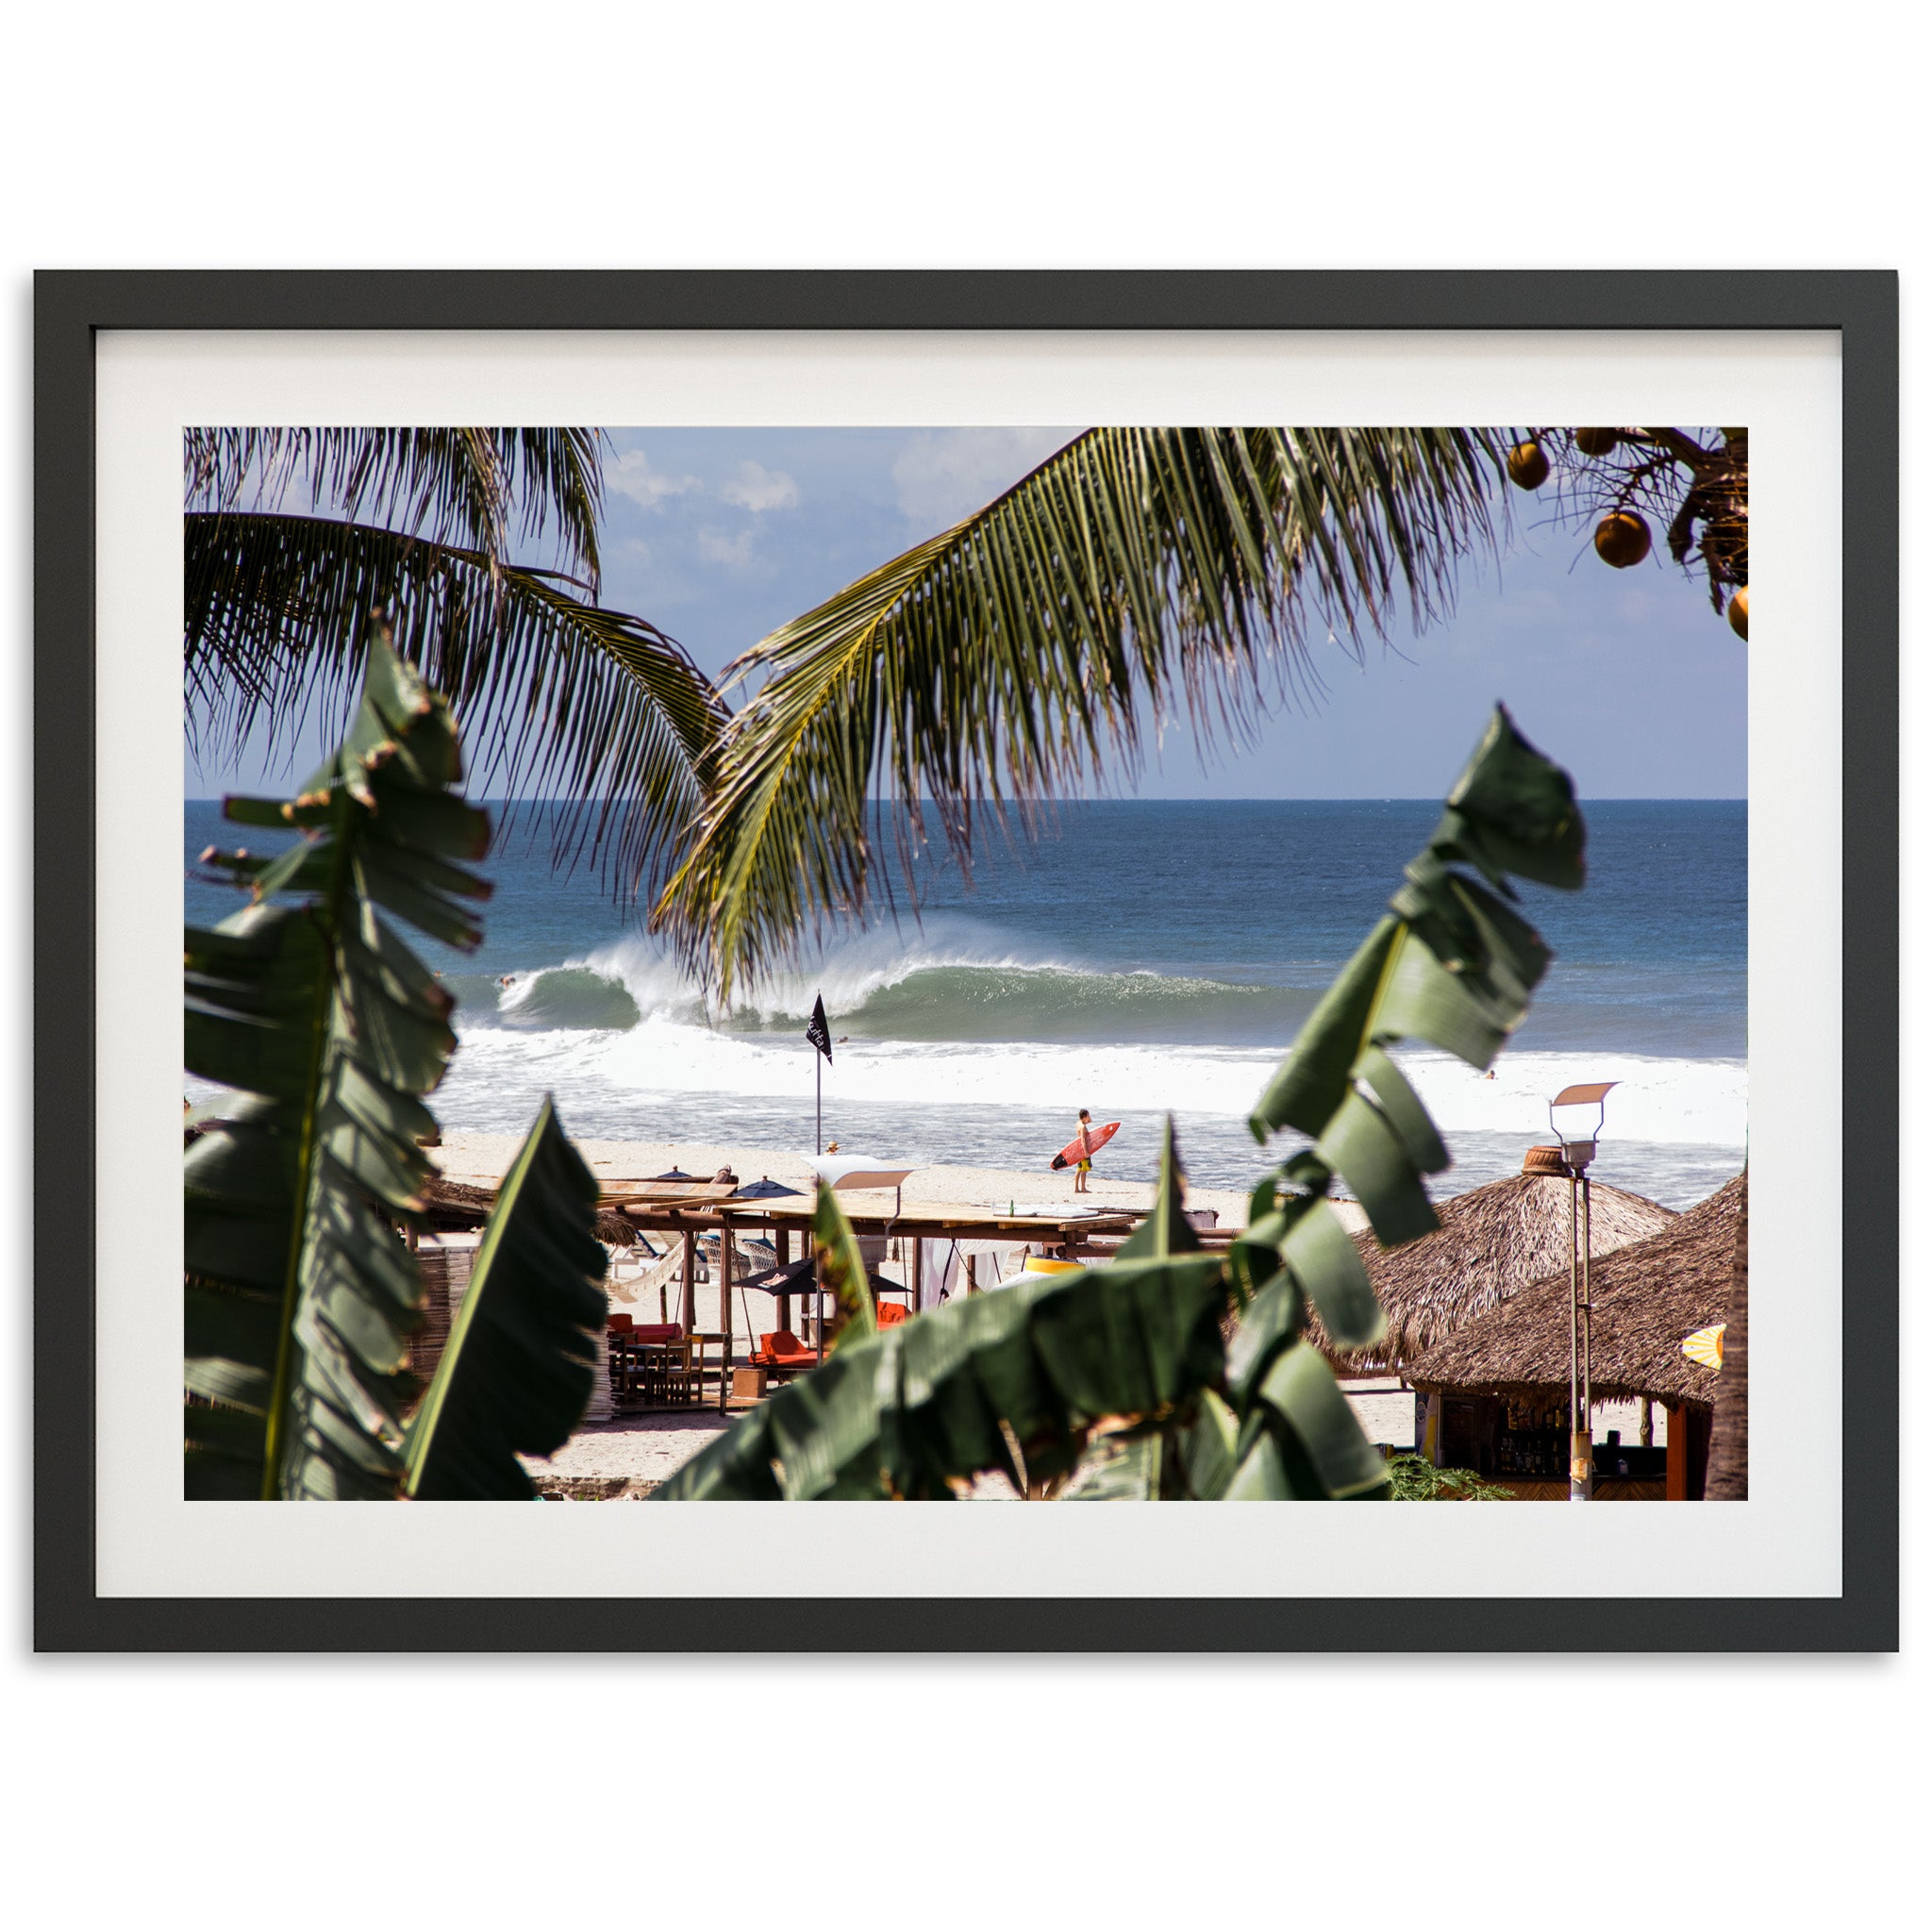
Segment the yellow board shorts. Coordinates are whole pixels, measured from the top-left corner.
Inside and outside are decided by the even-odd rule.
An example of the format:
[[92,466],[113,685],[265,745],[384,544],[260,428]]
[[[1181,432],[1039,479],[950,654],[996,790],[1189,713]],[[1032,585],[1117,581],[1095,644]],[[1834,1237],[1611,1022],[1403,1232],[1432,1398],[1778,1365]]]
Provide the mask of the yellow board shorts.
[[1082,1158],[1076,1162],[1076,1170],[1083,1173],[1091,1172],[1092,1163],[1091,1158]]

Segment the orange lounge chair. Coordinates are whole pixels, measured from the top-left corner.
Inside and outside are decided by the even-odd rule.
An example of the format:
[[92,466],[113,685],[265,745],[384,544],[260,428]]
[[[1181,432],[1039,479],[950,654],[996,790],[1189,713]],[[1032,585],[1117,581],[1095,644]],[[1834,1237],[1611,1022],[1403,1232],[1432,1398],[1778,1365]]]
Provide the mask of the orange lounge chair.
[[908,1309],[902,1304],[881,1301],[876,1307],[877,1325],[881,1328],[901,1324],[909,1319]]
[[759,1336],[758,1348],[752,1353],[751,1361],[757,1366],[779,1369],[808,1369],[817,1367],[819,1358],[815,1351],[791,1331],[781,1330]]

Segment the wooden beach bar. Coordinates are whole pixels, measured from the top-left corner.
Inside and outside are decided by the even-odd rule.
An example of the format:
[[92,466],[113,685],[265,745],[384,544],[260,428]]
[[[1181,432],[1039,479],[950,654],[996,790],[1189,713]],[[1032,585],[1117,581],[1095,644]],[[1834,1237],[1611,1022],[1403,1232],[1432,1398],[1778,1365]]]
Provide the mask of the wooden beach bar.
[[[769,1293],[777,1297],[776,1331],[791,1329],[791,1301],[809,1302],[816,1325],[821,1293],[810,1266],[813,1197],[741,1200],[728,1197],[706,1202],[625,1198],[618,1204],[625,1219],[641,1232],[670,1239],[682,1251],[679,1324],[696,1344],[717,1348],[717,1405],[727,1407],[733,1398],[755,1401],[763,1391],[764,1377],[755,1363],[741,1363],[733,1316],[734,1289]],[[902,1206],[874,1190],[874,1199],[851,1198],[841,1204],[871,1267],[884,1259],[889,1244],[899,1243],[904,1280],[893,1284],[874,1274],[873,1291],[902,1290],[910,1312],[922,1306],[927,1256],[934,1243],[998,1243],[1037,1247],[1052,1258],[1084,1259],[1112,1252],[1141,1216],[1137,1212],[997,1213],[983,1207]],[[701,1258],[714,1273],[721,1318],[717,1330],[697,1331],[695,1291]],[[754,1239],[770,1245],[772,1260],[763,1270],[739,1274],[744,1246]],[[974,1256],[968,1255],[962,1269],[966,1293],[987,1285],[974,1279]]]
[[[605,1370],[588,1419],[609,1415],[614,1400],[632,1407],[748,1405],[766,1393],[769,1367],[756,1359],[760,1332],[755,1322],[741,1335],[733,1304],[746,1294],[766,1294],[776,1304],[771,1333],[790,1333],[795,1301],[811,1353],[793,1367],[815,1363],[824,1344],[823,1289],[817,1280],[811,1239],[815,1196],[785,1187],[676,1176],[644,1180],[607,1179],[600,1186],[596,1233],[614,1255]],[[874,1299],[902,1296],[908,1315],[937,1297],[925,1276],[937,1257],[947,1260],[948,1292],[970,1294],[995,1285],[995,1258],[1028,1253],[1046,1262],[1077,1263],[1105,1258],[1116,1252],[1147,1210],[1059,1203],[1020,1205],[904,1203],[894,1188],[841,1184],[841,1205],[865,1257]],[[425,1238],[419,1256],[429,1289],[429,1317],[411,1359],[416,1374],[429,1374],[464,1293],[480,1229],[495,1190],[440,1179],[430,1189],[430,1208],[440,1232]],[[1189,1215],[1208,1244],[1231,1241],[1235,1230],[1216,1228],[1212,1212]],[[699,1327],[699,1284],[716,1291],[716,1326]],[[625,1270],[626,1253],[640,1256],[641,1269]],[[880,1274],[885,1265],[898,1265],[900,1280]]]

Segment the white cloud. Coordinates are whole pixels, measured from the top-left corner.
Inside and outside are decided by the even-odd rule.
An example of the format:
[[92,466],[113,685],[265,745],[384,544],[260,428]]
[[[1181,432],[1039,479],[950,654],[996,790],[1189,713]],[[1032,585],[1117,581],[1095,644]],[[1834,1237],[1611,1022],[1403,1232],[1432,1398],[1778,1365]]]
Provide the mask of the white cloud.
[[801,501],[798,486],[791,475],[781,471],[770,471],[755,460],[741,461],[734,477],[717,492],[724,501],[740,506],[755,513],[795,507]]
[[698,554],[704,562],[735,571],[746,570],[752,562],[753,530],[746,528],[730,537],[714,528],[705,527],[698,532]]
[[653,468],[644,451],[633,449],[605,462],[605,482],[611,491],[628,497],[647,510],[658,510],[666,497],[702,491],[703,484],[693,475],[675,476]]
[[988,427],[923,432],[909,439],[893,465],[892,475],[902,513],[921,528],[937,532],[984,506],[1068,441],[1075,432],[1067,429]]

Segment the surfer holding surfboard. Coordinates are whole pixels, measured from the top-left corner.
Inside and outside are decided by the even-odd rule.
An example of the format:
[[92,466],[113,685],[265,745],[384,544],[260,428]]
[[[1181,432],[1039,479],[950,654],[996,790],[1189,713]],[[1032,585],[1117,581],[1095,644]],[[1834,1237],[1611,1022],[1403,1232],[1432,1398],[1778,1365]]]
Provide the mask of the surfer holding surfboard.
[[1079,1128],[1074,1137],[1053,1159],[1051,1166],[1057,1171],[1071,1164],[1075,1167],[1074,1191],[1079,1194],[1088,1191],[1088,1177],[1091,1168],[1091,1156],[1118,1132],[1120,1122],[1110,1123],[1097,1128],[1092,1127],[1089,1109],[1079,1110]]

